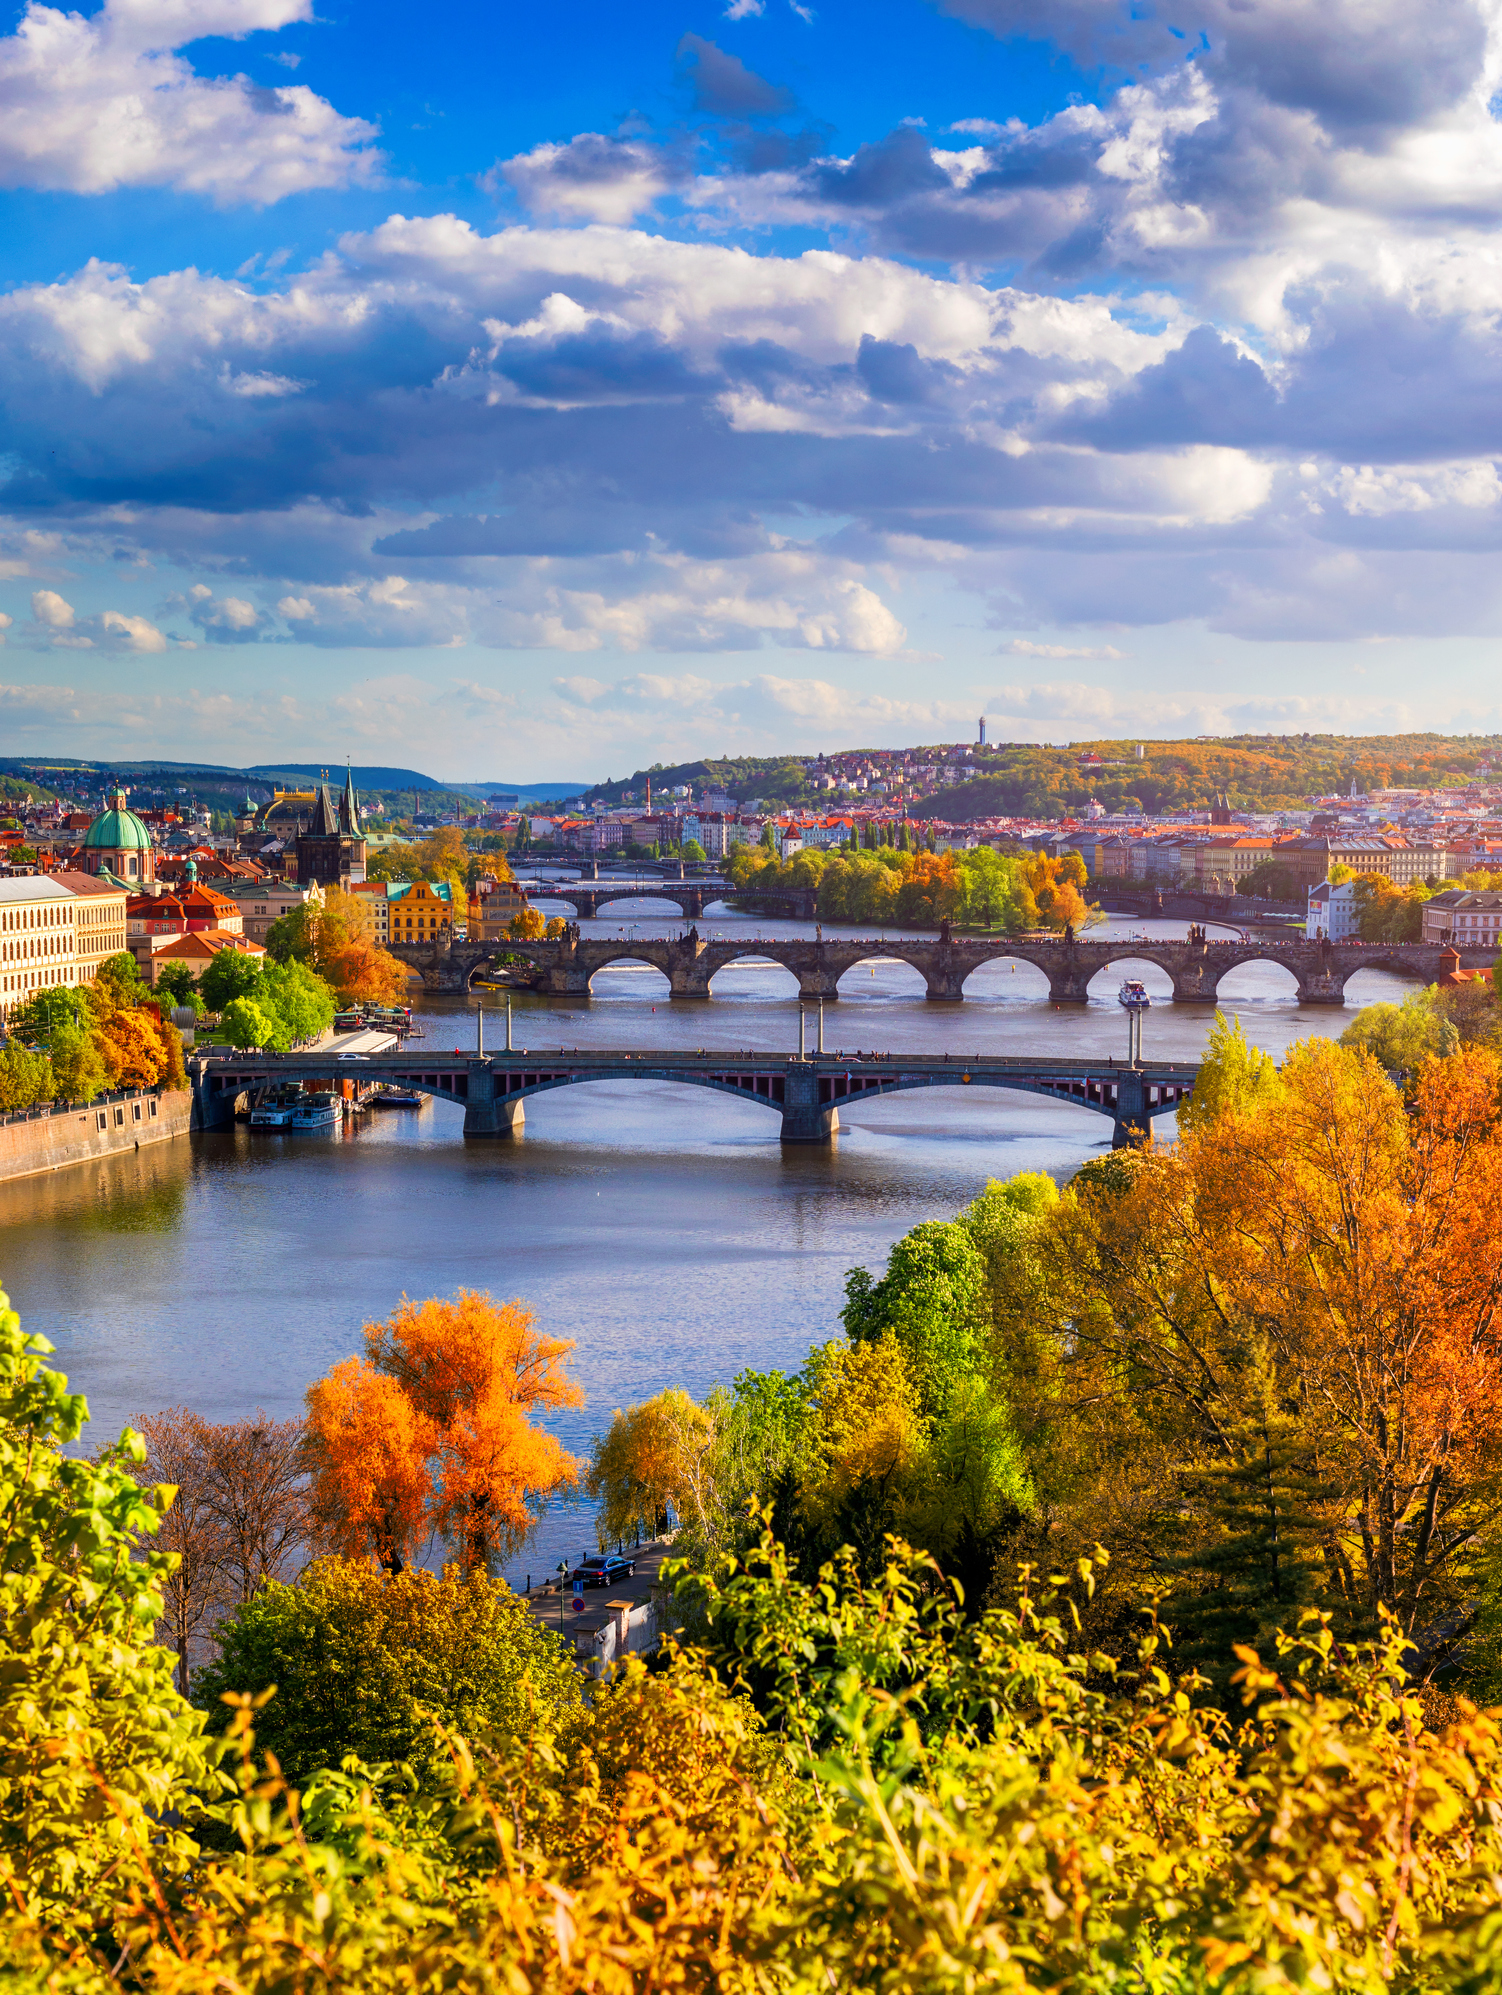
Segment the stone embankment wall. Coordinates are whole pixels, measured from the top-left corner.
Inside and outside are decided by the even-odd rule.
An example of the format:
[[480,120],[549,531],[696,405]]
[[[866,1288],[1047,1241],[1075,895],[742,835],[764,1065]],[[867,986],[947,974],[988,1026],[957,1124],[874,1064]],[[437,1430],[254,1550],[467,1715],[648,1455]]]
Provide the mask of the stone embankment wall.
[[56,1106],[0,1117],[0,1181],[40,1174],[134,1150],[188,1133],[193,1098],[190,1092],[136,1091],[110,1093],[86,1107]]

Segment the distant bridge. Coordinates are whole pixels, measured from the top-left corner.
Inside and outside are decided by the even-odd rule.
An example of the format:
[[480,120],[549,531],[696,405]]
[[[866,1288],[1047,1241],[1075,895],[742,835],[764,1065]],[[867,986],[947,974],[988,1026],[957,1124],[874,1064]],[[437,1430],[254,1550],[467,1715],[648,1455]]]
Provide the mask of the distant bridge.
[[[664,972],[673,999],[708,999],[715,974],[736,962],[771,960],[796,976],[800,998],[830,1002],[838,997],[839,978],[856,965],[882,959],[905,961],[923,976],[929,1000],[951,1002],[963,999],[967,977],[985,964],[1010,960],[1036,966],[1047,977],[1049,1000],[1056,1004],[1083,1004],[1094,976],[1124,962],[1152,962],[1170,976],[1174,1003],[1214,1005],[1222,977],[1243,964],[1268,961],[1289,971],[1301,1005],[1343,1005],[1346,982],[1361,969],[1383,969],[1430,984],[1440,973],[1441,945],[1366,946],[1268,938],[1246,941],[1156,941],[1119,937],[1104,941],[880,935],[814,940],[752,937],[705,939],[693,929],[678,937],[585,938],[573,933],[557,941],[391,944],[391,952],[420,975],[428,991],[461,993],[493,970],[499,957],[519,958],[536,967],[536,988],[552,996],[585,997],[595,974],[617,962],[646,963]],[[1496,954],[1494,947],[1459,950],[1463,966],[1488,969]]]
[[552,882],[520,887],[529,902],[541,906],[560,903],[571,906],[580,919],[596,919],[604,908],[624,900],[650,899],[672,903],[687,919],[698,920],[712,904],[733,898],[753,905],[766,912],[784,913],[791,919],[813,920],[817,912],[817,889],[741,891],[731,881],[719,879],[685,881],[572,883]]
[[388,1082],[464,1105],[466,1138],[503,1138],[522,1131],[529,1096],[603,1080],[672,1082],[733,1095],[779,1114],[784,1144],[826,1144],[838,1130],[841,1105],[910,1090],[963,1087],[999,1088],[1072,1103],[1111,1118],[1116,1148],[1143,1140],[1153,1118],[1176,1109],[1192,1090],[1199,1071],[1197,1063],[1154,1063],[1132,1068],[1114,1061],[883,1054],[790,1056],[776,1053],[682,1052],[646,1051],[439,1053],[396,1052],[353,1063],[334,1061],[328,1053],[280,1056],[234,1053],[196,1058],[190,1064],[196,1129],[227,1128],[241,1097],[262,1086],[291,1081],[329,1085],[336,1079]]

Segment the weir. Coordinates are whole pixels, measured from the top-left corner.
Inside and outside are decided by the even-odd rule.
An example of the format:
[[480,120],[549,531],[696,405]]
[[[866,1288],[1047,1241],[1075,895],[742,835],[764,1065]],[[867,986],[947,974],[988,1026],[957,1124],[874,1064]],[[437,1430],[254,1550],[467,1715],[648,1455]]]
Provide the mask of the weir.
[[[779,1115],[784,1144],[826,1145],[839,1130],[839,1109],[857,1100],[936,1087],[980,1087],[1018,1092],[1070,1102],[1112,1119],[1115,1148],[1143,1141],[1154,1118],[1174,1110],[1191,1093],[1199,1070],[1197,1063],[1144,1063],[1134,1067],[1112,1060],[885,1054],[791,1056],[756,1052],[671,1052],[633,1051],[456,1053],[445,1056],[397,1052],[362,1060],[357,1070],[361,1082],[384,1081],[464,1105],[464,1137],[483,1141],[518,1135],[524,1127],[526,1100],[539,1094],[602,1080],[674,1082],[736,1096]],[[195,1058],[189,1068],[194,1090],[194,1128],[211,1129],[231,1126],[237,1102],[247,1091],[271,1082],[328,1080],[331,1064],[327,1055],[228,1054]]]

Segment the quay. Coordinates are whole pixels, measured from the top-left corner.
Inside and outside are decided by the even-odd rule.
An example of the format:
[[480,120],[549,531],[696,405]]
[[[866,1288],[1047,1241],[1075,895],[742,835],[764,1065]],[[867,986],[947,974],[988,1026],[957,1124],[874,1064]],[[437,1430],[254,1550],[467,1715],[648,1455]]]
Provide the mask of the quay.
[[[600,1081],[666,1082],[723,1092],[779,1115],[783,1144],[826,1145],[838,1132],[840,1106],[886,1095],[937,1088],[976,1087],[1027,1093],[1077,1105],[1112,1119],[1115,1148],[1143,1141],[1154,1118],[1176,1109],[1194,1088],[1199,1063],[1010,1057],[987,1055],[915,1055],[867,1051],[800,1054],[723,1050],[654,1050],[501,1050],[492,1055],[476,1052],[393,1051],[363,1058],[354,1070],[362,1087],[382,1081],[464,1105],[464,1137],[483,1140],[517,1136],[524,1129],[526,1101],[535,1095]],[[189,1068],[194,1094],[193,1127],[202,1131],[229,1127],[242,1096],[281,1080],[328,1086],[332,1063],[326,1053],[283,1055],[228,1052],[194,1058]],[[339,1079],[351,1079],[348,1065],[336,1071]]]

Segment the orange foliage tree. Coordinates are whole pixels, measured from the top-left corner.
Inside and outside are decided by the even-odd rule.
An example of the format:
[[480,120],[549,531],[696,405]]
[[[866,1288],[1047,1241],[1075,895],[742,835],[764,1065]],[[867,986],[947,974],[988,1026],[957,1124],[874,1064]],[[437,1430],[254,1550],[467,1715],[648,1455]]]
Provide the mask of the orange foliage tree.
[[424,1525],[453,1544],[466,1567],[486,1568],[525,1542],[552,1493],[578,1483],[580,1464],[529,1417],[536,1409],[582,1405],[583,1393],[562,1367],[573,1343],[538,1335],[533,1316],[518,1303],[498,1303],[485,1292],[462,1291],[452,1300],[404,1301],[390,1319],[365,1326],[366,1356],[347,1360],[311,1389],[308,1398],[314,1465],[315,1508],[328,1542],[342,1551],[371,1553],[390,1570],[400,1570]]
[[1080,1458],[1098,1448],[1089,1530],[1109,1538],[1100,1514],[1134,1484],[1138,1517],[1172,1518],[1184,1565],[1208,1563],[1194,1536],[1192,1484],[1209,1468],[1265,1463],[1298,1499],[1275,1533],[1286,1560],[1297,1550],[1319,1574],[1315,1597],[1359,1633],[1388,1611],[1424,1655],[1442,1653],[1446,1623],[1474,1589],[1473,1557],[1502,1512],[1502,1140],[1496,1058],[1479,1047],[1425,1062],[1409,1106],[1370,1055],[1317,1038],[1292,1049],[1274,1083],[1192,1124],[1175,1150],[1147,1152],[1120,1187],[1063,1202],[1054,1245],[1060,1398],[1047,1410]]
[[367,897],[332,887],[326,889],[322,909],[309,910],[314,965],[344,1003],[389,1003],[404,995],[408,974],[402,962],[376,945],[374,912]]

